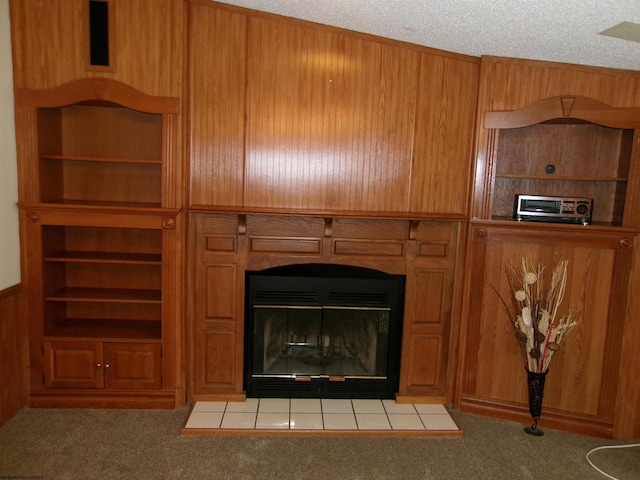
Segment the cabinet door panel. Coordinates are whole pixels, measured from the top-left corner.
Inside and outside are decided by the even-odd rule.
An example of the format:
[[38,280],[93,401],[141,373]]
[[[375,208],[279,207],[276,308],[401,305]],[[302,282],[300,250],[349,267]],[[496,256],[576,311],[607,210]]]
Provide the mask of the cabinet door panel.
[[203,385],[210,387],[222,387],[228,389],[234,388],[234,376],[235,370],[234,365],[236,336],[231,333],[205,332],[202,337],[202,346],[204,354],[204,364],[205,370],[202,374]]
[[412,335],[410,343],[410,360],[408,368],[408,385],[409,389],[414,389],[424,387],[434,387],[439,386],[440,374],[441,335]]
[[106,343],[104,347],[105,387],[112,389],[126,389],[137,390],[161,388],[161,346],[156,344]]
[[45,342],[44,347],[45,360],[44,365],[45,386],[51,388],[104,388],[102,343],[90,342],[60,342]]
[[235,319],[236,291],[236,265],[216,265],[206,267],[206,317],[209,319]]

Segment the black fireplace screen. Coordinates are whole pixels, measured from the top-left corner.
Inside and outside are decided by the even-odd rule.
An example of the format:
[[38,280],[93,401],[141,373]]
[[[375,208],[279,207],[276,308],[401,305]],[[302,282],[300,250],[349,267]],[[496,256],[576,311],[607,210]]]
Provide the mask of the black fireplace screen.
[[249,396],[271,397],[392,398],[398,388],[401,312],[405,278],[360,268],[329,265],[304,265],[277,268],[261,272],[247,272],[247,316],[245,372],[245,387]]

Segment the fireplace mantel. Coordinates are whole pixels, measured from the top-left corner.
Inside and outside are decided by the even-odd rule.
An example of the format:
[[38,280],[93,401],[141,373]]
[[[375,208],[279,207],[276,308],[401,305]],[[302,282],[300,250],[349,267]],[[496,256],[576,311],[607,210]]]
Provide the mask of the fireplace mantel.
[[449,358],[450,344],[454,330],[459,284],[458,259],[461,255],[464,222],[426,219],[398,219],[235,213],[191,212],[190,217],[189,247],[192,277],[188,279],[188,290],[194,292],[189,309],[193,324],[190,350],[193,376],[190,380],[190,400],[235,400],[245,398],[243,378],[245,292],[245,273],[279,266],[309,263],[339,264],[368,268],[406,277],[400,368],[400,381],[396,401],[447,401],[451,399],[454,359]]

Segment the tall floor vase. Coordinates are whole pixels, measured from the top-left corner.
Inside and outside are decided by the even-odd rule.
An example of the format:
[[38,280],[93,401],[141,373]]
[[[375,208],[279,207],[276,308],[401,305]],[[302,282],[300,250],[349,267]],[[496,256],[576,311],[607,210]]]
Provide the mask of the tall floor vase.
[[532,372],[527,369],[528,397],[529,395],[529,410],[534,422],[531,426],[525,427],[525,432],[531,435],[539,436],[543,435],[543,431],[538,428],[537,425],[541,414],[545,380],[547,372]]

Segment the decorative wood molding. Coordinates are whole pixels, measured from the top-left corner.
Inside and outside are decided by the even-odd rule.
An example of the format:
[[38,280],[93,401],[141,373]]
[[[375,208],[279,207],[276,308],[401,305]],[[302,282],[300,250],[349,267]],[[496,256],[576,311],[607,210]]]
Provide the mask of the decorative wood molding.
[[179,99],[172,97],[164,97],[148,95],[130,86],[119,81],[101,78],[85,78],[69,82],[53,89],[16,89],[15,94],[15,102],[16,106],[51,108],[67,106],[85,102],[106,102],[116,104],[146,113],[165,114],[178,114],[179,108]]
[[23,288],[21,283],[17,284],[2,290],[0,290],[0,301],[19,294],[22,292]]
[[544,99],[517,110],[507,111],[496,111],[486,112],[484,116],[484,127],[489,129],[494,128],[520,128],[554,120],[571,118],[613,128],[640,128],[640,107],[617,108],[587,97],[578,96],[572,97],[558,96]]

